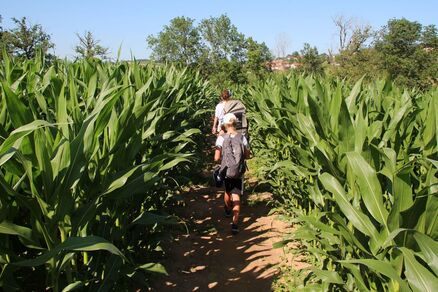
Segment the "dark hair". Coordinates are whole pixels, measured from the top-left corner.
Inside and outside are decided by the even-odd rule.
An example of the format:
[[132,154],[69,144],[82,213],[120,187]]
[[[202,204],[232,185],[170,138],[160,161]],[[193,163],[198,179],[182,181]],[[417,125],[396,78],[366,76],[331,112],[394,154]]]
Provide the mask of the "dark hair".
[[229,89],[226,89],[222,91],[221,96],[222,99],[229,99],[231,97],[231,93]]

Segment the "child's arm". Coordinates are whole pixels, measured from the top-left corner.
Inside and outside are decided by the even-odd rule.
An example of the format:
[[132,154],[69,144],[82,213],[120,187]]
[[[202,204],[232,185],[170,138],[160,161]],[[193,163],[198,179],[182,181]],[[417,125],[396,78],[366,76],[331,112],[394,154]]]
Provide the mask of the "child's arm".
[[215,146],[214,160],[217,162],[221,160],[221,155],[222,147],[224,139],[223,136],[219,135],[216,140]]
[[221,148],[217,147],[216,147],[214,155],[214,161],[220,161],[221,157]]

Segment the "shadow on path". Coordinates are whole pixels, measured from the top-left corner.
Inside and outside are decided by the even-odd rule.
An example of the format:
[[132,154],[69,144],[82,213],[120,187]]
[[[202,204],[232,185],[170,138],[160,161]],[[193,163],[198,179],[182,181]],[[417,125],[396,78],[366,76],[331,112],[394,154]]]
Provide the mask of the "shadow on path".
[[163,263],[166,267],[169,275],[158,278],[153,285],[153,291],[205,291],[211,289],[215,291],[271,291],[271,285],[278,271],[275,265],[281,262],[284,252],[280,249],[273,249],[272,244],[280,240],[282,236],[287,229],[287,225],[268,215],[269,210],[264,202],[255,204],[243,205],[240,220],[240,233],[236,236],[232,236],[230,232],[231,218],[224,218],[223,203],[223,192],[215,188],[201,187],[183,195],[186,204],[179,215],[189,224],[190,234],[177,234],[175,240],[167,245],[168,255]]

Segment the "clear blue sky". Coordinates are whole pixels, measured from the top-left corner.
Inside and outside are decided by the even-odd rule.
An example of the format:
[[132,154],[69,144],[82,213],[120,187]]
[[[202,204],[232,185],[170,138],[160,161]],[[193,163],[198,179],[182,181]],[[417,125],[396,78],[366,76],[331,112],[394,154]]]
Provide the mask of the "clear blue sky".
[[336,46],[335,28],[331,19],[339,14],[356,18],[377,28],[385,24],[388,19],[404,17],[410,20],[416,20],[423,24],[434,24],[438,26],[438,1],[386,0],[349,1],[333,0],[296,1],[276,0],[265,1],[257,0],[161,0],[150,1],[130,0],[119,1],[113,0],[73,0],[69,1],[59,0],[3,0],[0,9],[4,27],[10,27],[11,23],[10,18],[26,16],[34,24],[39,23],[50,33],[56,46],[56,54],[63,57],[74,57],[73,49],[77,41],[76,33],[82,33],[86,30],[92,31],[102,44],[110,48],[112,56],[116,56],[118,48],[122,43],[122,58],[130,58],[131,52],[138,59],[147,58],[150,52],[147,48],[146,37],[150,34],[156,34],[175,16],[187,16],[197,20],[226,13],[241,32],[267,44],[270,48],[274,47],[277,36],[282,33],[288,36],[291,42],[290,51],[299,50],[305,41],[318,47],[321,52]]

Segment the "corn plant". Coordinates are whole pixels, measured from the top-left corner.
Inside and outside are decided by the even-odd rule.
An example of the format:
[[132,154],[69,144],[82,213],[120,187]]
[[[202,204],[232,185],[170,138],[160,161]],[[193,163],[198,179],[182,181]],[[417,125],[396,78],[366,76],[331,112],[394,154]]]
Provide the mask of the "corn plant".
[[152,255],[159,247],[160,239],[168,224],[177,224],[178,220],[165,214],[165,208],[179,184],[186,181],[185,177],[196,164],[202,145],[196,143],[207,120],[205,116],[208,100],[207,84],[195,73],[166,66],[144,66],[136,62],[105,63],[94,60],[71,62],[58,60],[49,67],[40,56],[30,61],[19,61],[6,56],[0,66],[0,268],[0,287],[7,291],[22,290],[44,290],[49,288],[54,291],[80,289],[106,291],[115,286],[129,290],[145,286],[150,273],[166,273],[164,269]]
[[388,80],[379,80],[369,85],[363,85],[361,79],[352,87],[342,81],[292,75],[275,77],[249,88],[246,101],[252,120],[252,143],[262,167],[258,170],[273,187],[279,208],[289,215],[291,222],[299,223],[299,228],[275,246],[280,247],[293,240],[299,240],[312,265],[302,284],[302,289],[324,291],[438,291],[438,132],[438,89],[423,93],[397,88]]

